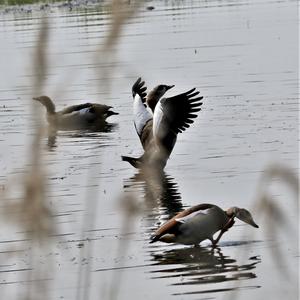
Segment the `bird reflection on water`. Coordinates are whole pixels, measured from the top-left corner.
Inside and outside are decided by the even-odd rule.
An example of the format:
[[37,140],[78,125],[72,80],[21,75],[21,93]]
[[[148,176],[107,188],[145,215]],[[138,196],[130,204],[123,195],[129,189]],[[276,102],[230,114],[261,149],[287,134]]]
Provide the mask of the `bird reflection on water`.
[[145,202],[146,207],[150,208],[150,212],[154,212],[157,207],[161,216],[162,215],[165,220],[172,217],[184,208],[183,207],[180,193],[178,191],[178,185],[175,181],[174,178],[167,174],[163,170],[145,169],[140,169],[134,176],[127,180],[123,187],[127,190],[135,190],[139,188],[142,188],[143,195]]
[[[256,274],[254,272],[256,266],[261,260],[257,257],[249,258],[249,262],[244,264],[239,265],[236,260],[223,254],[220,248],[196,247],[186,247],[182,248],[176,248],[159,252],[155,248],[150,252],[151,258],[150,260],[155,268],[148,273],[152,274],[152,279],[157,279],[170,278],[176,280],[170,285],[174,286],[183,285],[201,285],[201,289],[205,284],[216,283],[222,283],[232,281],[244,280],[256,278]],[[205,289],[183,291],[179,294],[197,294],[212,293],[226,290],[229,291],[239,289],[239,284],[233,287],[229,287],[224,289],[224,285],[220,286],[212,285],[210,289],[205,285]],[[261,286],[244,286],[242,288],[258,288]]]
[[105,126],[94,128],[75,130],[56,130],[50,127],[47,128],[47,145],[48,151],[54,151],[57,146],[57,137],[61,135],[66,136],[70,136],[68,137],[75,138],[86,137],[91,138],[96,137],[94,138],[99,138],[99,133],[110,133],[116,130],[117,126],[117,124],[113,123],[106,123]]

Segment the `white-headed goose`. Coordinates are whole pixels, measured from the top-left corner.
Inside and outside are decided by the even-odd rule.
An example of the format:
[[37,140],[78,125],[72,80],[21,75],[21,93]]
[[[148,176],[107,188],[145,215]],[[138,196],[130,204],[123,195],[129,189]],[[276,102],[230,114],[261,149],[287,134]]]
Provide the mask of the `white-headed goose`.
[[[235,223],[234,219],[237,218],[250,225],[258,229],[258,225],[254,221],[251,214],[248,210],[236,207],[231,207],[225,211],[216,205],[208,204],[198,204],[179,213],[159,228],[152,237],[151,243],[158,241],[169,243],[178,243],[188,245],[197,245],[208,238],[212,243],[214,247],[217,244],[224,232],[228,230]],[[213,235],[220,230],[218,237],[214,240]]]
[[145,166],[149,166],[163,169],[175,145],[178,133],[183,131],[193,123],[193,119],[197,117],[197,113],[201,110],[200,106],[203,105],[201,101],[203,97],[198,97],[199,93],[194,88],[184,93],[168,98],[161,98],[165,93],[175,85],[165,85],[161,84],[156,87],[147,95],[144,81],[139,78],[132,87],[132,92],[134,100],[133,108],[134,114],[134,122],[136,130],[142,144],[145,153],[140,158],[135,158],[126,156],[122,156],[123,160],[128,162],[136,168],[140,168]]
[[106,122],[106,118],[112,115],[116,115],[119,114],[112,111],[110,106],[94,103],[87,103],[76,105],[70,106],[60,111],[56,112],[54,102],[47,96],[42,96],[33,98],[45,106],[47,111],[47,120],[50,125],[57,129],[74,129],[95,128],[99,128],[104,126]]

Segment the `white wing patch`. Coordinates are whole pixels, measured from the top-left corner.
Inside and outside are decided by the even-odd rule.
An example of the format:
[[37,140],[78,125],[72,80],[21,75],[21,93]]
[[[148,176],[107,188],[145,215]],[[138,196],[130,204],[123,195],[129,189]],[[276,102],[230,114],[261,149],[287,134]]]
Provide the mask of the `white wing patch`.
[[185,223],[190,220],[196,216],[200,214],[201,215],[207,215],[209,211],[209,209],[205,209],[207,210],[202,210],[196,211],[192,213],[191,213],[188,215],[181,218],[177,218],[175,219],[176,221],[181,223]]
[[78,111],[79,115],[84,115],[91,112],[88,110],[90,110],[89,106],[88,108],[84,108]]
[[86,121],[90,121],[95,119],[95,114],[90,112],[90,107],[86,108],[82,108],[84,109],[74,111],[70,113],[64,114],[60,118],[66,122],[68,122],[68,120],[75,122]]
[[154,112],[153,121],[153,132],[154,136],[158,137],[158,133],[162,118],[163,118],[163,112],[161,102],[159,101],[156,105]]
[[152,114],[144,105],[139,95],[137,93],[134,99],[133,109],[134,117],[134,122],[136,130],[139,136],[140,136],[145,125],[149,120],[153,118]]

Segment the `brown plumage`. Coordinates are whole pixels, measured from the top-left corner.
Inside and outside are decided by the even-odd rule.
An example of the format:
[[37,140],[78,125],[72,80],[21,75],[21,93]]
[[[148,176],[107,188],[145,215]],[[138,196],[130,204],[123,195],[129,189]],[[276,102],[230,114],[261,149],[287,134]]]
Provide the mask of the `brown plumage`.
[[134,121],[136,130],[144,150],[144,154],[138,158],[123,156],[122,159],[127,161],[135,167],[139,168],[144,167],[164,168],[177,140],[177,134],[186,130],[193,122],[201,108],[202,103],[201,101],[203,97],[199,96],[199,92],[193,89],[181,94],[168,98],[162,98],[162,96],[175,85],[160,85],[156,86],[147,96],[145,84],[140,77],[134,84],[132,88],[132,93],[134,100],[134,111],[135,119]]
[[[187,209],[179,213],[160,227],[156,231],[152,237],[151,243],[158,241],[169,243],[178,243],[190,245],[197,245],[205,239],[209,239],[213,245],[217,244],[224,232],[234,225],[234,218],[238,218],[244,222],[254,227],[258,228],[258,225],[254,222],[250,212],[245,209],[234,207],[229,208],[225,211],[215,205],[205,203],[207,204],[200,204]],[[220,233],[217,239],[213,239],[213,235],[220,230]]]
[[116,115],[119,114],[111,110],[111,106],[95,103],[87,103],[76,105],[70,106],[60,111],[56,112],[54,103],[49,97],[45,96],[39,96],[41,97],[32,98],[44,105],[47,111],[47,120],[50,125],[57,129],[79,129],[92,128],[94,129],[103,127],[106,123],[107,118],[112,115]]

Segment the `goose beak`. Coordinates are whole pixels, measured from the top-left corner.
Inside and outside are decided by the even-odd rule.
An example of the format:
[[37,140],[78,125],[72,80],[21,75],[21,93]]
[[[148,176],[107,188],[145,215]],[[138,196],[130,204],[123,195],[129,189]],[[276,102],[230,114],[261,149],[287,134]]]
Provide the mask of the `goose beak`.
[[245,209],[241,209],[237,212],[236,216],[237,218],[246,223],[256,228],[260,228],[259,227],[254,221],[252,216],[250,212]]
[[39,97],[33,97],[32,99],[36,101],[40,101]]
[[246,223],[256,228],[258,228],[260,227],[256,224],[251,216],[247,218],[243,218],[242,216],[236,216],[237,218]]
[[166,90],[168,90],[174,87],[176,85],[167,85],[166,88]]
[[259,227],[253,220],[254,219],[250,220],[248,224],[256,228],[260,228]]

